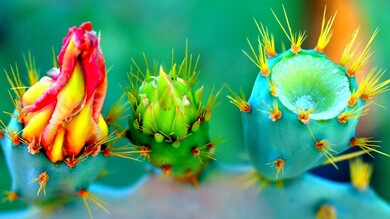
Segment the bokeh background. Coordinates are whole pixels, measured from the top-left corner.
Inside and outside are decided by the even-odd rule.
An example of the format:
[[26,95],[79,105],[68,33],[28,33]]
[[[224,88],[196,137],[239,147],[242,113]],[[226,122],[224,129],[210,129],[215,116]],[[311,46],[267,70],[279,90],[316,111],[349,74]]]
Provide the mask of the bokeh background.
[[[289,43],[270,12],[271,7],[277,14],[282,15],[282,4],[286,7],[293,30],[307,30],[308,38],[303,44],[303,48],[313,48],[318,37],[324,5],[327,5],[329,16],[337,10],[334,37],[325,52],[337,62],[343,49],[355,29],[360,25],[361,31],[359,38],[364,44],[377,26],[381,29],[373,44],[375,52],[367,66],[367,70],[374,66],[389,69],[390,25],[389,20],[390,2],[385,0],[345,0],[341,1],[309,0],[284,1],[280,0],[244,0],[240,1],[228,0],[223,1],[215,0],[153,0],[105,1],[101,0],[89,1],[70,0],[66,1],[44,0],[40,1],[0,0],[0,119],[7,123],[10,117],[1,111],[12,112],[13,108],[7,90],[9,86],[2,71],[17,64],[22,77],[26,77],[23,56],[31,52],[42,77],[52,66],[52,51],[59,52],[63,38],[70,26],[78,26],[85,21],[92,21],[94,29],[101,33],[101,44],[106,60],[107,67],[112,67],[109,73],[108,97],[105,103],[104,113],[123,93],[122,87],[127,85],[127,75],[133,59],[142,65],[144,52],[150,61],[154,60],[170,65],[172,49],[174,49],[177,63],[181,61],[184,53],[187,39],[191,54],[200,55],[199,70],[200,70],[199,85],[205,84],[205,94],[209,93],[213,88],[218,89],[227,84],[235,91],[242,89],[248,98],[258,71],[257,67],[246,58],[241,50],[249,50],[246,37],[255,42],[258,33],[253,18],[268,26],[276,39],[277,52],[284,46],[288,47]],[[230,104],[227,98],[228,90],[224,89],[211,121],[211,135],[215,137],[221,135],[224,143],[219,145],[216,157],[218,162],[232,166],[244,165],[247,161],[242,142],[241,117],[237,108]],[[374,100],[385,108],[379,107],[373,104],[369,113],[359,125],[357,135],[373,137],[382,141],[382,150],[390,154],[390,118],[389,114],[390,100],[390,92]],[[111,176],[103,182],[119,187],[129,185],[137,181],[147,170],[145,163],[112,159],[110,164]],[[375,155],[375,159],[371,159],[375,166],[372,185],[383,198],[390,201],[390,159],[380,155]],[[0,149],[0,192],[10,188],[10,178]],[[344,181],[350,179],[346,171],[336,171],[332,169],[323,169],[316,172],[327,173],[328,177]],[[0,203],[0,210],[24,207],[21,203]],[[383,79],[390,78],[389,71]],[[124,167],[127,172],[123,174]]]

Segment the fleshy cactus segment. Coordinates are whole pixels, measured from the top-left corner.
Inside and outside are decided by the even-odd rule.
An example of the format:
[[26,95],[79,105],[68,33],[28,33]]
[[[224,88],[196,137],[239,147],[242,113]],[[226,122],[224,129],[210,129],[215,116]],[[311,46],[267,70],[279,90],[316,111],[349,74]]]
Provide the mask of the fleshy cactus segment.
[[[210,140],[208,133],[208,122],[210,119],[212,107],[215,100],[218,95],[211,95],[206,105],[202,100],[203,86],[195,91],[193,87],[196,81],[197,74],[196,65],[192,66],[192,57],[187,54],[179,68],[175,65],[168,71],[161,66],[158,71],[154,69],[155,75],[151,75],[152,70],[147,68],[144,74],[139,68],[137,73],[132,72],[130,77],[134,79],[132,83],[132,88],[126,92],[132,107],[133,114],[130,120],[130,128],[128,132],[128,137],[135,145],[140,154],[156,166],[162,169],[164,173],[171,174],[177,178],[185,181],[196,182],[197,177],[202,170],[212,158],[215,148],[215,143]],[[145,78],[138,88],[137,82],[141,73]]]
[[24,201],[37,205],[52,206],[60,205],[72,199],[77,198],[80,191],[85,191],[98,176],[105,166],[106,159],[100,148],[105,148],[104,144],[113,139],[113,135],[108,135],[108,127],[102,116],[101,112],[106,93],[107,83],[105,61],[99,43],[100,39],[93,30],[90,22],[86,22],[79,27],[72,27],[63,41],[63,45],[58,57],[59,69],[54,68],[38,81],[38,76],[33,59],[29,55],[29,60],[26,64],[30,87],[26,90],[22,82],[18,69],[11,68],[12,74],[5,73],[15,95],[9,92],[15,107],[14,113],[9,113],[12,117],[8,126],[0,121],[5,137],[1,138],[1,143],[12,178],[12,197],[17,197]]
[[101,111],[106,92],[107,84],[104,59],[101,51],[99,47],[99,40],[92,28],[91,23],[83,23],[80,28],[74,27],[70,28],[68,35],[63,40],[63,46],[59,55],[59,69],[54,68],[47,73],[52,77],[44,77],[35,84],[23,95],[21,100],[22,106],[22,120],[25,127],[22,134],[23,139],[29,142],[35,142],[43,147],[47,155],[52,162],[62,161],[67,157],[78,156],[86,144],[99,141],[107,136],[108,129],[101,115]]
[[[238,96],[229,98],[243,113],[243,119],[245,143],[249,151],[249,155],[259,174],[270,180],[292,178],[300,175],[308,170],[327,162],[332,164],[337,168],[335,156],[353,146],[358,145],[354,139],[365,139],[355,137],[355,130],[361,116],[367,113],[367,101],[376,95],[388,90],[389,80],[379,82],[385,71],[373,68],[358,86],[355,75],[366,62],[372,52],[369,46],[378,31],[375,32],[361,53],[355,56],[350,52],[355,50],[351,48],[356,37],[356,31],[341,58],[342,64],[333,63],[325,54],[324,50],[329,41],[332,34],[331,26],[335,18],[333,15],[327,22],[324,14],[319,40],[315,49],[307,50],[301,48],[301,44],[306,37],[305,32],[293,33],[289,23],[286,11],[284,9],[287,27],[284,27],[280,19],[273,13],[291,43],[291,48],[279,54],[276,54],[274,45],[271,40],[272,36],[265,27],[256,23],[261,35],[257,52],[248,40],[253,55],[245,53],[260,70],[248,101]],[[366,144],[360,144],[362,149],[368,153],[372,151],[387,155],[375,149],[376,145],[368,148]],[[346,65],[351,61],[352,65]]]

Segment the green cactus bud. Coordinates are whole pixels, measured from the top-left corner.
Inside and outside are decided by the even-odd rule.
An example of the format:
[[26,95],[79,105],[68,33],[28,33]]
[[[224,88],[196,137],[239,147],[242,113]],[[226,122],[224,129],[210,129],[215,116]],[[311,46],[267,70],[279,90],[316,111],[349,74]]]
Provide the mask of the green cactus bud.
[[[196,66],[189,66],[192,62],[191,57],[187,55],[179,68],[176,68],[175,63],[169,71],[160,66],[158,74],[144,79],[139,88],[132,83],[133,90],[129,91],[138,100],[130,102],[135,103],[133,107],[133,115],[129,122],[136,125],[130,125],[129,138],[135,145],[146,146],[150,149],[147,154],[139,152],[156,166],[162,169],[163,173],[168,173],[181,180],[195,182],[198,175],[206,165],[212,156],[214,151],[208,149],[207,145],[211,143],[208,133],[208,122],[211,116],[211,111],[212,103],[208,104],[208,109],[202,102],[203,86],[194,92],[193,84],[196,77]],[[194,153],[193,147],[200,148],[199,153]],[[215,100],[216,96],[211,95],[210,99]],[[148,68],[145,72],[152,72]]]

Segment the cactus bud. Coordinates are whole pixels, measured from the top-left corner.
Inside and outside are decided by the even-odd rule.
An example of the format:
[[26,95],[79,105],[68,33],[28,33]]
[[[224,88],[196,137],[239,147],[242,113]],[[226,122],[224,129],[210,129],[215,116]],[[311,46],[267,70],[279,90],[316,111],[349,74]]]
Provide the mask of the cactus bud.
[[[208,134],[208,122],[211,116],[211,104],[206,109],[206,104],[202,103],[202,98],[203,86],[194,92],[192,80],[194,79],[195,69],[190,66],[191,59],[187,54],[181,67],[177,69],[175,63],[169,72],[162,67],[160,67],[157,75],[146,77],[139,88],[132,83],[134,89],[129,91],[138,100],[131,102],[134,114],[131,118],[130,123],[129,138],[136,145],[147,145],[150,149],[148,153],[148,160],[156,166],[162,169],[164,173],[170,174],[179,179],[193,182],[212,156],[213,152],[206,147],[210,142]],[[191,150],[194,146],[200,148],[200,155],[194,156]],[[146,72],[153,72],[147,68]],[[192,68],[194,72],[189,72]]]

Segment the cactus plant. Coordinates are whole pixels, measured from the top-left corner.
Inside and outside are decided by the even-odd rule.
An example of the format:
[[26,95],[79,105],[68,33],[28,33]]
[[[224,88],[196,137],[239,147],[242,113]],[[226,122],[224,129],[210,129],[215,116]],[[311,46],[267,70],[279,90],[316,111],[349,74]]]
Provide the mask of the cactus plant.
[[[213,157],[216,142],[210,140],[208,123],[211,117],[211,111],[219,93],[213,94],[212,92],[206,104],[202,101],[203,86],[194,91],[194,87],[197,81],[198,72],[196,68],[199,59],[193,60],[191,55],[188,54],[188,47],[187,45],[186,55],[179,67],[174,63],[169,71],[162,66],[157,70],[158,63],[154,63],[154,69],[150,69],[146,60],[146,70],[142,71],[136,63],[136,72],[130,72],[131,86],[126,92],[132,109],[132,114],[129,120],[128,138],[135,144],[139,151],[140,155],[144,157],[153,164],[162,169],[163,173],[172,175],[179,180],[191,182],[197,185],[197,177],[204,168]],[[140,86],[138,88],[138,81],[143,80]]]
[[320,165],[327,161],[331,163],[337,168],[334,156],[354,146],[358,146],[368,153],[374,151],[385,154],[375,149],[375,140],[368,138],[360,138],[355,136],[355,128],[361,116],[367,112],[367,101],[377,94],[385,92],[390,81],[378,82],[385,71],[374,68],[366,75],[358,87],[355,76],[372,54],[370,46],[378,31],[376,30],[369,41],[360,54],[354,56],[356,49],[352,48],[359,29],[355,31],[344,51],[339,64],[334,63],[325,55],[324,50],[332,35],[331,27],[335,18],[335,14],[326,20],[326,8],[325,10],[319,38],[316,47],[311,50],[302,50],[301,45],[306,37],[305,32],[293,33],[289,23],[286,11],[283,6],[287,29],[272,10],[274,16],[291,43],[291,48],[284,52],[277,54],[275,49],[274,38],[262,24],[256,23],[261,36],[257,52],[249,41],[250,48],[254,56],[246,55],[259,67],[260,71],[253,88],[252,93],[248,101],[238,96],[229,98],[243,113],[245,143],[252,161],[260,174],[268,179],[283,179],[296,177],[311,169]]
[[[98,198],[87,190],[92,181],[96,179],[105,166],[106,160],[106,155],[117,155],[109,152],[115,151],[111,144],[103,145],[118,137],[108,133],[108,126],[101,112],[106,93],[107,81],[105,62],[99,43],[100,39],[93,30],[90,22],[86,22],[79,27],[72,27],[63,41],[63,45],[58,57],[59,69],[55,67],[48,72],[49,77],[45,76],[38,81],[38,77],[33,60],[30,55],[27,67],[31,87],[26,91],[17,68],[11,68],[11,74],[5,73],[15,94],[10,94],[15,107],[15,113],[9,113],[12,117],[8,126],[3,123],[4,137],[0,140],[12,178],[12,191],[7,193],[6,199],[11,201],[17,198],[32,204],[45,206],[45,208],[55,207],[77,197],[81,197],[88,207],[88,200],[93,201],[107,211]],[[110,123],[115,123],[115,116],[110,116]],[[121,113],[115,110],[110,114]]]

